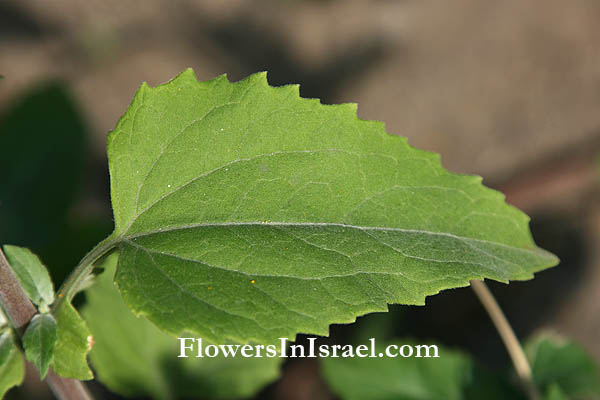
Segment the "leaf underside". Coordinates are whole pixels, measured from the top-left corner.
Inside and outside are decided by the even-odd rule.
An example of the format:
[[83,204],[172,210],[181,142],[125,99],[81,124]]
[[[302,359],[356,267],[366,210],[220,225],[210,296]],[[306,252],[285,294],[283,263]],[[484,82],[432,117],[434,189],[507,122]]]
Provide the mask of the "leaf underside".
[[367,312],[386,311],[388,303],[424,304],[425,298],[444,289],[466,286],[470,279],[488,278],[503,281],[532,279],[533,273],[557,264],[556,257],[536,247],[529,232],[527,216],[504,202],[504,195],[481,185],[481,177],[453,174],[443,169],[438,155],[411,148],[404,138],[387,134],[381,122],[358,120],[354,104],[322,105],[316,99],[300,99],[297,86],[270,87],[263,72],[233,84],[223,76],[200,84],[189,69],[170,82],[152,89],[143,83],[131,105],[107,139],[115,229],[112,237],[120,252],[116,281],[127,304],[138,314],[143,314],[168,333],[197,332],[207,339],[268,342],[280,337],[294,337],[298,332],[327,335],[330,323],[346,323]]

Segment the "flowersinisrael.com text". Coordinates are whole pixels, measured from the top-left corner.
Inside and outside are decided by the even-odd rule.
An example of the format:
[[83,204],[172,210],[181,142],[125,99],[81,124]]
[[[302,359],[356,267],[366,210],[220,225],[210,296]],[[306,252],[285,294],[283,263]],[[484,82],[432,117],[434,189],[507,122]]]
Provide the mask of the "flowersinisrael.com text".
[[371,338],[368,345],[331,345],[325,344],[315,345],[317,338],[308,338],[308,345],[292,344],[288,346],[288,338],[280,338],[278,344],[260,345],[221,344],[217,345],[204,343],[202,338],[178,337],[180,351],[178,357],[214,358],[220,355],[227,358],[231,357],[258,358],[266,357],[271,358],[277,357],[286,358],[343,357],[379,358],[386,357],[393,358],[397,357],[440,358],[437,345],[426,345],[392,344],[380,349],[376,349],[375,339]]

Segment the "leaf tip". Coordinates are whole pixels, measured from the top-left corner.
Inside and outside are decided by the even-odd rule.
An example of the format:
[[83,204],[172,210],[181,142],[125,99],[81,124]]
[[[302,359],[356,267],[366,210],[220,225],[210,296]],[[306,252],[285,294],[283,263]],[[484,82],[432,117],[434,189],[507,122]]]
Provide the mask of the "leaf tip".
[[556,266],[561,262],[560,258],[556,255],[550,252],[540,248],[538,248],[538,250],[544,258],[545,262],[542,266],[542,269],[549,268]]
[[[46,366],[45,369],[42,365],[41,369],[39,369],[40,376],[40,380],[42,380],[42,381],[46,378],[49,368],[49,366]],[[39,366],[38,368],[40,368]]]

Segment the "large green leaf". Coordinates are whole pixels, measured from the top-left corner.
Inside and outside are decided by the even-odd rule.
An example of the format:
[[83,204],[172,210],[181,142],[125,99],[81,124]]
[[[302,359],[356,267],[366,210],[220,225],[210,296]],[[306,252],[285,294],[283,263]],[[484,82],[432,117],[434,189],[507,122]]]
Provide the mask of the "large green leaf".
[[591,399],[600,398],[600,369],[591,356],[582,348],[570,340],[558,336],[554,334],[543,333],[532,338],[526,343],[525,348],[532,367],[534,382],[542,393],[546,393],[548,398],[560,398],[561,394],[564,398],[577,399]]
[[215,341],[270,341],[280,337],[293,337],[299,332],[327,335],[329,324],[352,322],[360,314],[387,310],[387,303],[424,304],[425,297],[445,289],[468,285],[469,279],[523,280],[557,263],[556,257],[536,247],[529,232],[527,216],[505,203],[503,195],[481,185],[481,177],[452,174],[442,168],[438,155],[411,148],[404,138],[387,134],[382,123],[357,119],[355,104],[327,106],[314,99],[300,99],[297,86],[269,87],[264,73],[256,74],[240,82],[231,84],[224,76],[200,84],[189,69],[167,84],[152,89],[143,83],[128,110],[107,139],[115,229],[112,239],[121,252],[116,279],[127,305],[173,335],[188,330]]
[[47,308],[54,300],[54,290],[52,282],[47,270],[36,255],[26,248],[8,245],[4,245],[3,249],[10,264],[24,290],[32,302],[43,308]]
[[25,374],[25,365],[22,353],[20,351],[15,344],[10,331],[6,330],[0,333],[0,399],[2,399],[7,391],[13,387],[20,385],[23,381]]
[[178,358],[178,341],[160,330],[154,325],[144,318],[136,318],[127,307],[112,280],[117,262],[117,255],[110,255],[102,265],[106,270],[97,280],[96,284],[86,291],[87,301],[82,311],[94,335],[95,343],[90,356],[99,380],[112,390],[126,396],[147,395],[157,399],[176,398],[184,396],[193,397],[199,393],[208,398],[239,398],[251,396],[266,384],[277,378],[282,359],[278,358],[197,358]]
[[26,358],[36,366],[40,373],[41,379],[44,379],[48,371],[50,364],[54,358],[54,353],[57,341],[57,326],[56,321],[51,314],[38,314],[33,317],[26,330],[23,336],[23,346],[25,350]]

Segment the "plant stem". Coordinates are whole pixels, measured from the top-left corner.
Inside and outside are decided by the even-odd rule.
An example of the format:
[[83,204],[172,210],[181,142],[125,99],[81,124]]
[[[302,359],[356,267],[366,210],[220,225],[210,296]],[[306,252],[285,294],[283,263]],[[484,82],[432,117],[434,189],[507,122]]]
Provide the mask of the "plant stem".
[[57,294],[56,299],[52,307],[53,311],[57,310],[64,300],[71,302],[74,296],[80,289],[86,278],[91,274],[95,262],[112,250],[118,242],[118,240],[114,240],[112,236],[99,243],[99,244],[89,252],[84,257],[61,286]]
[[23,334],[27,325],[33,316],[38,312],[27,296],[15,275],[0,247],[0,304],[11,324],[20,336]]
[[537,400],[539,396],[533,383],[531,368],[524,352],[510,324],[487,286],[483,281],[477,280],[470,280],[471,287],[487,312],[495,326],[508,352],[523,387],[531,400]]
[[[12,325],[19,335],[23,334],[31,318],[38,312],[27,296],[0,247],[0,304],[5,313]],[[81,381],[59,377],[50,369],[45,380],[57,398],[61,400],[93,400]]]
[[64,400],[93,400],[93,398],[87,390],[82,382],[74,379],[63,378],[57,375],[54,371],[50,369],[47,374],[45,381],[47,382],[55,396],[59,399]]

